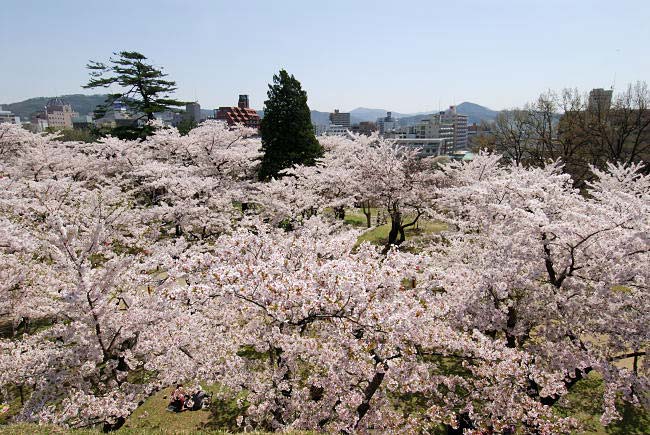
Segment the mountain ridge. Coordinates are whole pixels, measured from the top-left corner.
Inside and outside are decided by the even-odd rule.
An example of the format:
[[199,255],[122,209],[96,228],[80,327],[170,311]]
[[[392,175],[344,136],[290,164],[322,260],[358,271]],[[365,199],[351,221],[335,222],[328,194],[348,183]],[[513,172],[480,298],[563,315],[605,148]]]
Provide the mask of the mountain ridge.
[[[103,103],[108,95],[104,94],[70,94],[60,96],[74,107],[72,108],[81,115],[92,114],[96,106]],[[23,101],[12,103],[1,103],[2,109],[11,111],[17,116],[24,120],[28,120],[33,113],[43,109],[48,100],[55,97],[35,97]],[[467,115],[470,124],[484,121],[489,122],[495,119],[498,111],[470,102],[463,102],[456,106],[459,113]],[[385,117],[388,111],[384,109],[369,108],[361,106],[350,111],[351,124],[367,121],[376,122],[377,118]],[[401,124],[408,125],[413,124],[437,112],[437,111],[405,113],[391,111],[394,118],[399,119]],[[311,120],[314,125],[327,125],[329,121],[329,112],[311,110]],[[213,109],[202,109],[202,113],[207,114],[213,113]],[[257,110],[258,114],[263,117],[263,110]]]

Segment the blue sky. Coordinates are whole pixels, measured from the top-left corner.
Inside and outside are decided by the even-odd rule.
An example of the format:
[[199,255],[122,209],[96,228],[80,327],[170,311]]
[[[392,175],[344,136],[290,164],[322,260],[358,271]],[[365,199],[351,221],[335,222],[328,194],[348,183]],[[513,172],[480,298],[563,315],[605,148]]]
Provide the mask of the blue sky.
[[349,110],[359,106],[410,112],[431,110],[468,100],[496,109],[523,105],[545,90],[575,87],[585,92],[594,87],[621,87],[637,80],[650,81],[650,1],[524,0],[405,1],[276,0],[256,1],[164,0],[152,1],[0,0],[0,102],[13,102],[31,97],[90,92],[80,88],[87,80],[87,59],[106,60],[114,50],[139,50],[177,81],[179,99],[199,101],[204,108],[235,104],[239,93],[250,93],[252,107],[261,108],[273,74],[283,67],[296,76],[308,92],[310,108],[318,110]]

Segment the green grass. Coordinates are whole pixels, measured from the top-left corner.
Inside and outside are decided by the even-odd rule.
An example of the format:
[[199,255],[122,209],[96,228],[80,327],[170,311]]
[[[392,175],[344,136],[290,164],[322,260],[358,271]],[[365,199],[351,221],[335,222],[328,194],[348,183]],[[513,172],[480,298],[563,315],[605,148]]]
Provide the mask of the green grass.
[[[414,227],[410,227],[405,230],[406,240],[410,240],[420,235],[443,231],[447,229],[446,223],[434,222],[426,220],[420,220],[418,226]],[[389,223],[371,229],[363,233],[358,239],[357,244],[361,244],[365,241],[378,245],[383,245],[387,243],[388,237],[391,226]]]
[[[373,227],[369,229],[358,238],[356,246],[366,241],[376,245],[386,245],[391,226],[390,220],[387,216],[388,223],[376,227],[378,213],[383,210],[376,208],[371,208],[372,220]],[[406,241],[410,240],[420,235],[428,234],[443,231],[447,229],[446,224],[441,223],[428,220],[421,217],[416,226],[405,229]],[[361,228],[367,228],[367,224],[366,217],[360,208],[346,209],[344,222],[351,226]],[[404,216],[404,222],[410,222],[412,216]]]
[[[5,435],[32,435],[36,434],[41,435],[99,435],[103,433],[98,429],[78,429],[68,430],[60,427],[49,425],[25,424],[18,424],[0,428],[0,434]],[[142,435],[175,434],[224,435],[231,435],[233,432],[211,430],[204,430],[190,427],[179,430],[165,427],[155,429],[145,428],[121,429],[113,433],[121,435]],[[309,432],[284,432],[285,435],[309,435]],[[266,432],[245,432],[250,435],[270,435]]]
[[153,395],[140,406],[134,412],[127,420],[120,432],[131,430],[148,430],[157,431],[166,430],[172,432],[179,432],[191,428],[194,430],[203,429],[210,419],[210,410],[188,411],[177,413],[170,412],[166,410],[173,388],[169,387]]
[[[346,212],[344,220],[345,223],[354,226],[363,227],[367,227],[367,223],[366,216],[359,207],[359,209],[355,208],[356,209],[346,209]],[[371,224],[377,223],[376,222],[378,210],[377,208],[371,208]]]
[[[621,403],[619,409],[624,419],[603,428],[599,421],[602,405],[603,382],[600,377],[593,372],[589,376],[575,385],[570,392],[555,408],[559,415],[573,417],[579,420],[585,429],[580,435],[650,435],[650,412]],[[173,413],[165,411],[172,388],[167,388],[155,394],[142,404],[127,420],[126,424],[115,434],[124,435],[147,434],[198,434],[223,435],[232,433],[210,428],[211,415],[209,411],[188,411],[180,413]],[[100,429],[68,430],[53,426],[41,426],[33,424],[13,424],[4,426],[0,425],[0,434],[20,435],[39,434],[100,435]],[[309,435],[311,432],[288,432],[294,435]],[[405,406],[417,406],[417,403],[405,403]],[[209,391],[215,391],[216,388],[205,387]],[[253,432],[253,434],[263,435],[263,432]]]
[[[123,427],[114,433],[120,435],[151,434],[191,434],[222,435],[231,434],[232,432],[210,428],[211,414],[209,410],[187,411],[176,413],[167,411],[168,399],[174,388],[170,387],[158,392],[149,398],[139,407],[133,413],[127,420]],[[22,424],[0,425],[0,434],[17,435],[40,434],[98,435],[102,433],[101,428],[68,430],[60,427],[49,425],[42,426],[35,424]],[[309,432],[288,432],[288,434],[299,435],[309,435]],[[203,386],[206,391],[215,392],[218,388]],[[247,432],[251,434],[263,435],[263,432]]]
[[584,379],[575,384],[571,390],[555,407],[558,414],[575,418],[580,422],[585,430],[579,434],[588,435],[645,435],[650,434],[650,411],[618,401],[617,408],[623,419],[606,426],[601,425],[599,420],[603,407],[603,396],[604,387],[601,376],[593,371]]

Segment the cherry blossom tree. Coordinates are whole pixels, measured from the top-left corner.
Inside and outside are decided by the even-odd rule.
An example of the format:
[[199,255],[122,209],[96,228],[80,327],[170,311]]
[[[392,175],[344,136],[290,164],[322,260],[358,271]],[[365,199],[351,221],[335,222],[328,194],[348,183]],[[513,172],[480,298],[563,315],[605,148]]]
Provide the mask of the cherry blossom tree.
[[[437,165],[378,137],[323,138],[324,155],[315,167],[292,167],[280,181],[256,182],[260,143],[251,130],[207,121],[183,137],[173,128],[158,128],[153,136],[139,142],[107,138],[96,143],[54,142],[52,138],[2,126],[0,130],[0,315],[11,324],[11,332],[0,338],[0,393],[4,399],[19,390],[21,407],[17,420],[48,422],[74,427],[103,425],[106,430],[117,429],[140,403],[159,388],[178,382],[215,382],[222,386],[221,399],[237,400],[239,429],[285,430],[296,429],[351,433],[387,432],[416,433],[446,427],[448,432],[556,434],[574,431],[577,423],[554,410],[576,383],[593,371],[605,382],[603,424],[617,418],[616,398],[648,407],[648,292],[650,179],[642,165],[609,165],[605,171],[592,168],[595,180],[582,192],[574,190],[559,161],[535,169],[503,164],[498,156],[481,154],[473,161]],[[388,246],[355,245],[361,232],[323,214],[326,209],[344,210],[360,203],[387,209],[392,222]],[[448,231],[423,239],[412,253],[397,249],[408,227],[425,215],[448,222]]]
[[[218,247],[187,250],[170,274],[177,280],[188,280],[189,286],[174,295],[175,300],[184,300],[202,326],[201,319],[211,318],[210,336],[217,337],[215,345],[187,342],[185,350],[192,356],[192,363],[181,367],[243,394],[239,423],[242,427],[272,430],[287,428],[351,432],[376,430],[413,432],[444,423],[458,428],[460,414],[471,416],[474,428],[503,430],[525,421],[533,428],[558,432],[573,426],[571,421],[555,417],[550,409],[527,395],[532,356],[496,341],[477,330],[455,328],[446,319],[453,314],[447,300],[429,287],[428,271],[418,269],[424,260],[419,256],[390,251],[386,257],[377,248],[365,243],[357,252],[351,252],[358,233],[336,231],[327,223],[312,217],[288,236],[280,229],[259,229],[253,232],[245,230],[221,238]],[[537,378],[541,385],[554,380],[543,373]],[[401,407],[398,402],[418,402],[416,407]],[[447,365],[457,365],[458,372],[450,372]]]
[[[569,388],[592,370],[602,375],[607,386],[603,424],[617,417],[614,401],[616,391],[633,403],[647,403],[648,366],[639,367],[638,358],[644,355],[649,335],[646,304],[650,245],[648,239],[650,183],[638,164],[627,167],[610,165],[608,173],[593,169],[597,178],[585,196],[573,189],[571,181],[557,163],[541,168],[524,168],[520,166],[499,166],[497,156],[482,155],[471,163],[449,165],[444,171],[454,186],[446,189],[436,204],[441,216],[459,229],[457,233],[445,235],[445,243],[432,246],[434,283],[454,306],[456,327],[475,328],[512,348],[522,349],[533,355],[536,374],[530,376],[530,395],[544,405],[552,405],[562,398]],[[539,374],[556,378],[552,387],[542,387],[537,379]],[[616,362],[628,358],[634,358],[633,371],[620,367]]]

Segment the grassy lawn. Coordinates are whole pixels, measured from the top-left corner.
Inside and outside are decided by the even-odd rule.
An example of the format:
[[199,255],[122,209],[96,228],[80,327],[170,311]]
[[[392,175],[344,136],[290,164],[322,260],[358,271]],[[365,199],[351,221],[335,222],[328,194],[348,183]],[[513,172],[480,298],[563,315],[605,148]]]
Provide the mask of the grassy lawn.
[[[0,434],[5,435],[32,435],[36,434],[43,435],[99,435],[104,433],[99,430],[91,429],[80,430],[82,429],[68,430],[54,426],[44,426],[33,424],[19,424],[10,426],[4,428],[0,425]],[[231,432],[204,430],[188,426],[183,429],[177,429],[169,428],[163,427],[155,429],[137,428],[121,429],[113,433],[121,435],[134,435],[175,434],[192,435],[196,434],[203,435],[231,435]],[[288,435],[310,435],[306,432],[284,432]],[[260,432],[245,432],[250,435],[268,435],[268,433]]]
[[[344,222],[349,225],[361,227],[367,227],[367,222],[366,217],[360,208],[353,209],[345,209],[345,215]],[[375,224],[376,222],[378,210],[377,208],[371,208],[371,223]]]
[[[188,411],[177,413],[170,412],[166,410],[169,401],[168,399],[173,390],[173,386],[160,391],[152,396],[139,407],[134,412],[128,419],[120,432],[128,432],[130,430],[142,430],[179,432],[191,428],[194,430],[199,430],[205,427],[210,418],[210,410]],[[211,391],[207,387],[206,390]]]
[[[584,430],[580,435],[650,435],[650,412],[627,406],[620,406],[619,411],[623,415],[623,420],[610,425],[606,428],[600,424],[599,419],[602,409],[602,400],[603,386],[601,378],[595,374],[590,374],[587,378],[577,383],[566,397],[555,408],[559,415],[575,417],[582,423]],[[167,412],[166,408],[172,388],[167,388],[153,395],[131,415],[123,427],[115,433],[122,435],[139,434],[198,434],[225,435],[233,432],[211,429],[209,425],[210,419],[210,411],[188,411],[180,413]],[[100,435],[100,429],[67,430],[54,426],[40,426],[33,424],[0,425],[0,434],[23,435],[38,434]],[[284,432],[295,435],[308,435],[313,434],[308,432]],[[263,432],[247,432],[252,434],[263,435]],[[213,387],[205,389],[209,391],[214,391]]]
[[[407,241],[419,235],[432,233],[446,230],[447,226],[443,223],[427,220],[421,217],[416,226],[407,228],[405,231]],[[358,238],[357,245],[365,241],[378,245],[385,245],[388,239],[388,235],[390,230],[390,222],[382,225],[372,227]],[[366,228],[366,218],[361,209],[346,209],[344,222],[349,225],[361,228]],[[375,208],[371,208],[372,218],[372,224],[375,225],[377,221],[377,214],[382,210]],[[412,216],[405,216],[404,221],[409,223]]]
[[555,406],[558,413],[567,416],[571,416],[579,420],[584,428],[583,435],[650,435],[650,411],[624,404],[616,405],[623,419],[605,427],[601,425],[599,420],[603,406],[603,388],[602,378],[592,371],[587,377],[576,384],[565,398]]
[[[174,388],[170,387],[156,393],[144,402],[127,420],[123,427],[114,433],[121,435],[150,434],[191,434],[222,435],[231,434],[232,432],[213,429],[209,425],[211,414],[209,410],[189,411],[175,413],[167,411],[168,399]],[[80,429],[68,430],[55,426],[48,425],[44,426],[33,424],[0,425],[0,434],[23,435],[42,434],[98,435],[102,433],[101,428],[91,429]],[[309,432],[285,432],[292,435],[309,435]],[[263,435],[263,432],[246,432],[253,435]],[[214,391],[214,388],[204,387],[205,391]]]
[[[414,227],[410,227],[405,230],[406,238],[407,241],[420,235],[443,231],[447,229],[447,225],[443,223],[424,220],[420,219],[418,226]],[[373,244],[382,245],[386,244],[391,226],[389,224],[385,224],[371,229],[359,236],[357,244],[367,241]]]

